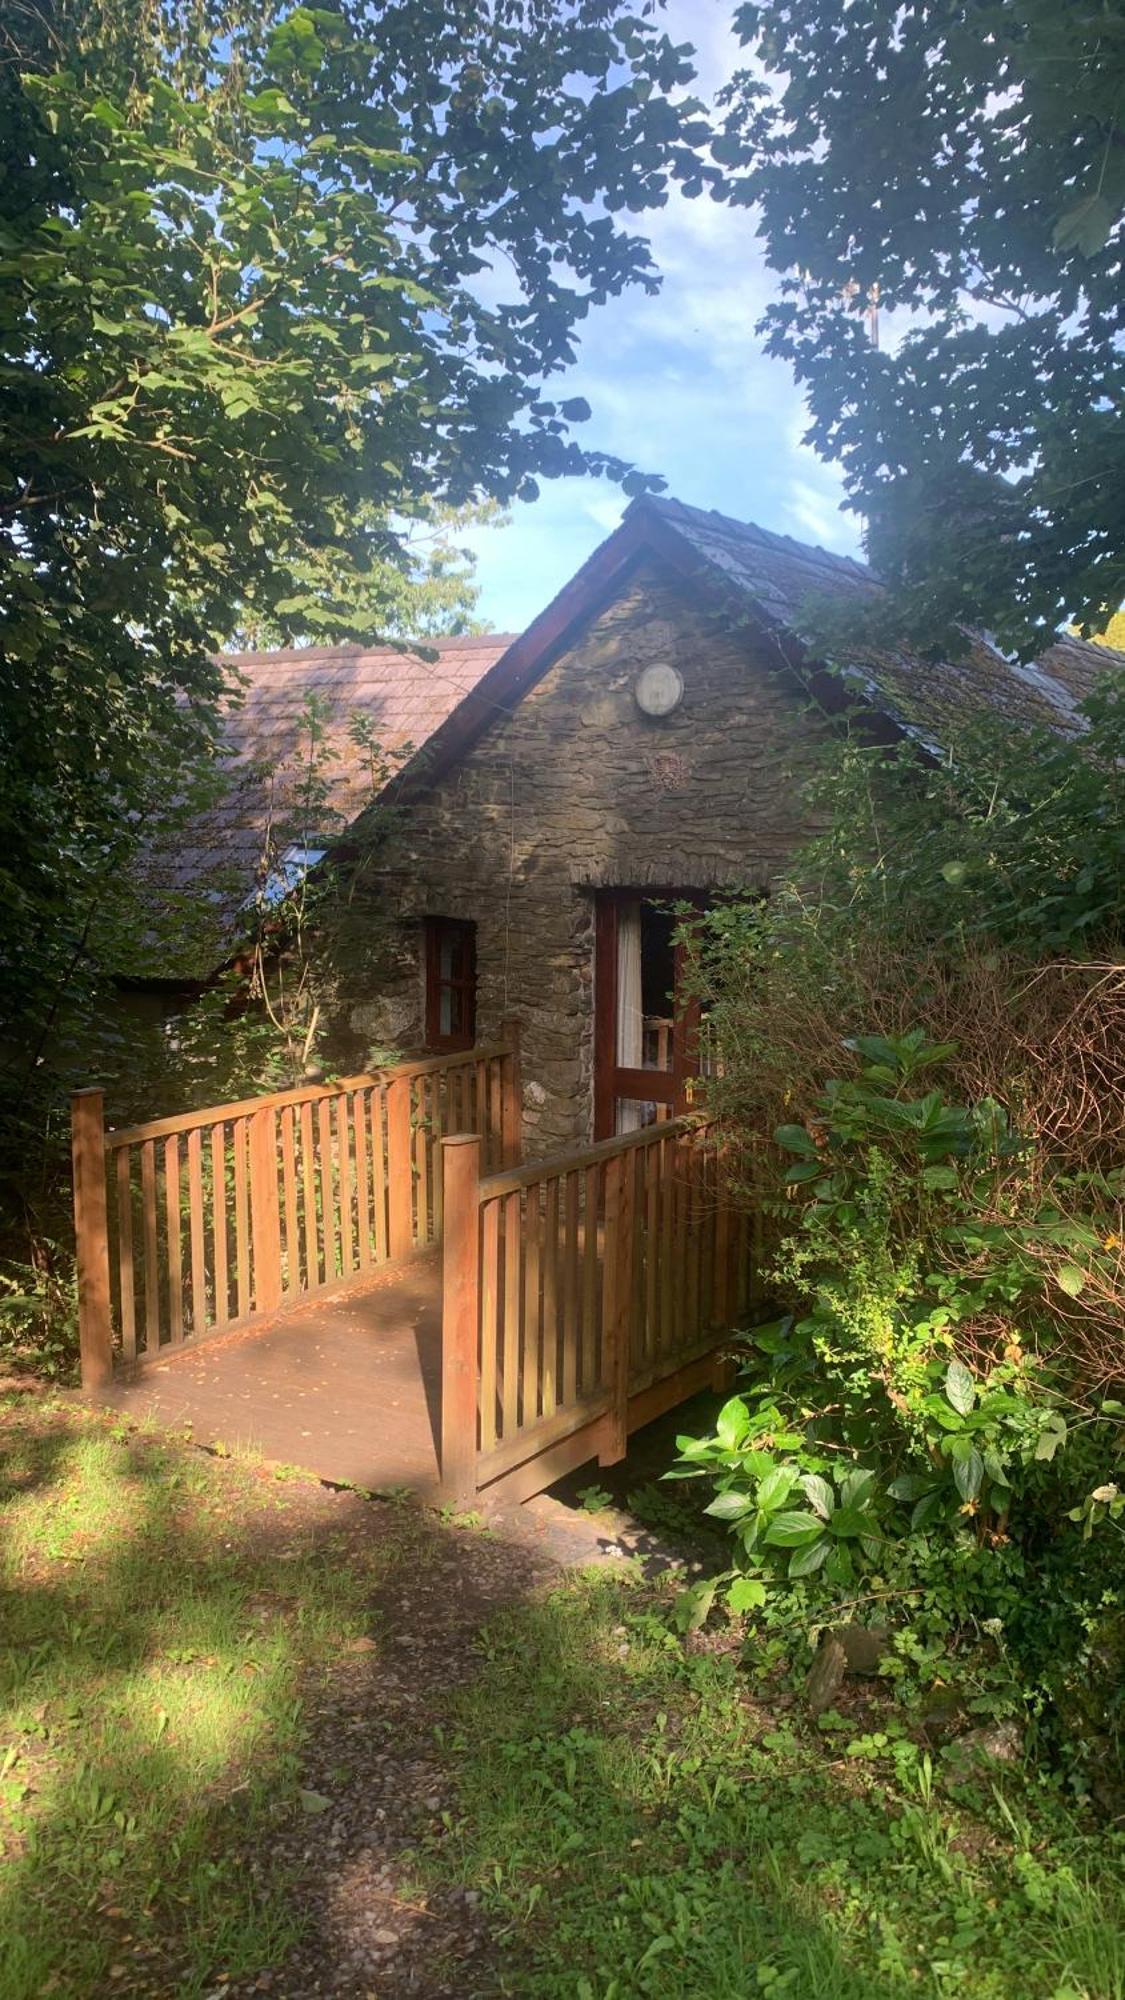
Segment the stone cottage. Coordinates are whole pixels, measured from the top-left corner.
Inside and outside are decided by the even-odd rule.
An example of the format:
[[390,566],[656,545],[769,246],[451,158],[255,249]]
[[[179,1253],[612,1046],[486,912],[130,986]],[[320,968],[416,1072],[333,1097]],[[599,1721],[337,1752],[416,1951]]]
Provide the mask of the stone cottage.
[[1020,726],[1078,727],[1077,704],[1107,660],[1106,649],[1064,638],[1032,668],[1011,663],[981,638],[957,664],[933,665],[904,653],[851,663],[845,676],[827,670],[801,641],[810,598],[867,595],[879,587],[861,564],[672,500],[635,501],[617,529],[530,627],[502,651],[388,789],[394,810],[373,864],[387,940],[378,971],[339,996],[358,1061],[372,1045],[447,1050],[494,1038],[502,1019],[517,1017],[523,1031],[526,1145],[537,1154],[626,1130],[683,1105],[698,1058],[692,1004],[684,989],[673,904],[702,904],[723,889],[766,893],[804,833],[799,783],[814,740],[858,702],[875,739],[911,736],[934,749],[948,741],[965,708],[988,704]]
[[[1018,726],[1080,727],[1077,705],[1114,652],[1064,637],[1032,667],[1008,661],[982,637],[956,663],[936,664],[902,653],[848,660],[845,672],[829,671],[806,640],[810,601],[864,598],[880,588],[864,565],[677,501],[643,498],[523,635],[437,641],[426,659],[390,648],[301,649],[232,658],[244,697],[226,720],[226,755],[232,779],[218,806],[177,844],[173,885],[181,898],[194,884],[228,939],[253,890],[279,901],[329,844],[293,810],[302,765],[301,714],[314,693],[331,754],[327,795],[337,865],[363,855],[355,913],[364,948],[331,968],[325,996],[335,1066],[358,1071],[393,1049],[447,1051],[494,1038],[503,1019],[519,1019],[523,1034],[526,1146],[537,1154],[627,1130],[684,1105],[698,1061],[698,1019],[686,989],[673,909],[733,889],[766,894],[804,834],[800,783],[816,739],[857,708],[876,741],[909,737],[938,752],[968,709],[989,706]],[[375,798],[357,715],[399,768]],[[286,825],[290,833],[267,847],[262,829]],[[202,887],[224,869],[225,891]]]

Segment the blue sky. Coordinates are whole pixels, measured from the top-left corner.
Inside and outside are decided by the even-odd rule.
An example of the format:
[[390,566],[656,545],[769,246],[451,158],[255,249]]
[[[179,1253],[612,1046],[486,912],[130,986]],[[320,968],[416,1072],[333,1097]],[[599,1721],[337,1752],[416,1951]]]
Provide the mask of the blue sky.
[[[551,395],[584,395],[593,415],[576,435],[665,478],[669,494],[846,553],[858,552],[857,517],[840,511],[840,481],[799,441],[806,422],[803,404],[786,366],[763,355],[753,327],[773,288],[748,214],[701,198],[690,202],[673,193],[666,207],[639,218],[664,279],[658,298],[633,291],[597,310],[586,323],[577,365],[551,381]],[[619,521],[626,501],[611,481],[571,479],[544,483],[539,501],[514,507],[507,527],[478,530],[470,539],[477,557],[481,615],[498,630],[521,630]],[[669,0],[665,16],[671,34],[697,47],[698,93],[708,97],[742,59],[729,28],[732,0]]]

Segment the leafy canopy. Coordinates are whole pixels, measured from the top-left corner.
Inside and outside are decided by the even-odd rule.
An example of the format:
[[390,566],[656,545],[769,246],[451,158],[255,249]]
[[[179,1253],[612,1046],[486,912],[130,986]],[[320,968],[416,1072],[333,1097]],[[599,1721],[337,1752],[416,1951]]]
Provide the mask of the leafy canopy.
[[[736,9],[735,25],[754,62],[730,83],[716,156],[729,173],[717,196],[759,207],[766,254],[782,285],[763,322],[769,351],[790,360],[809,397],[812,443],[841,466],[852,504],[868,518],[871,558],[900,592],[900,608],[916,636],[940,645],[958,620],[989,624],[1004,641],[1029,652],[1066,617],[1099,631],[1125,595],[1125,444],[1120,417],[1125,377],[1121,256],[1125,197],[1125,14],[1116,0],[791,0],[755,0]],[[876,297],[887,339],[873,346],[867,316]]]
[[617,0],[384,0],[310,7],[281,0],[165,0],[123,9],[111,0],[68,0],[53,10],[7,10],[0,28],[0,882],[7,920],[0,993],[7,1023],[35,1022],[34,1058],[55,1031],[59,998],[90,960],[92,932],[135,845],[176,800],[186,805],[212,730],[219,675],[210,655],[237,631],[333,639],[431,628],[435,592],[422,593],[412,538],[449,509],[534,495],[539,477],[599,470],[641,487],[645,478],[572,438],[586,405],[550,400],[544,385],[568,361],[587,311],[630,284],[657,284],[645,241],[619,218],[662,201],[671,178],[699,187],[699,120],[682,90],[693,72],[647,10],[638,20]]

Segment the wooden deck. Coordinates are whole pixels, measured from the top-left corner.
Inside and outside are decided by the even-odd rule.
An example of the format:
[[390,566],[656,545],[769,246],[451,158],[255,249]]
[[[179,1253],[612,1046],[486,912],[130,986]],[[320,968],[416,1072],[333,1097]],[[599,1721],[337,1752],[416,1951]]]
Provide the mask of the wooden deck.
[[301,1466],[325,1479],[375,1489],[407,1487],[430,1499],[437,1493],[440,1425],[441,1280],[439,1256],[431,1253],[384,1270],[335,1299],[311,1303],[236,1333],[213,1336],[149,1364],[131,1381],[116,1380],[96,1394],[100,1404],[171,1429],[191,1424],[195,1441],[260,1452],[267,1461]]
[[700,1116],[676,1118],[548,1159],[520,1161],[518,1028],[508,1022],[502,1043],[107,1130],[99,1091],[76,1093],[72,1121],[83,1390],[127,1415],[367,1489],[402,1489],[464,1507],[483,1495],[515,1505],[593,1459],[606,1466],[623,1458],[630,1433],[725,1372],[721,1350],[754,1298],[760,1257],[718,1133]]

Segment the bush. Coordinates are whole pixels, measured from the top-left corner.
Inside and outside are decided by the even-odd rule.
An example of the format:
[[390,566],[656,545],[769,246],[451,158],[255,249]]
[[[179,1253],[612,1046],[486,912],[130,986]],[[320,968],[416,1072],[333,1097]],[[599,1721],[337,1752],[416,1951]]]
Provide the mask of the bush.
[[[824,826],[771,900],[731,900],[692,939],[717,1065],[710,1101],[746,1162],[745,1187],[770,1220],[779,1319],[753,1330],[746,1378],[708,1438],[684,1439],[673,1477],[714,1480],[710,1513],[729,1524],[737,1555],[725,1584],[731,1605],[781,1629],[894,1612],[893,1671],[915,1692],[963,1677],[970,1710],[992,1716],[1017,1708],[1084,1787],[1121,1747],[1120,1667],[1125,1650],[1125,1480],[1121,1480],[1125,1199],[1124,821],[1117,801],[1125,744],[1123,683],[1115,677],[1087,705],[1086,737],[1008,739],[991,726],[968,734],[954,761],[845,744],[812,787]],[[839,1074],[825,1078],[824,1050],[840,1049]]]

